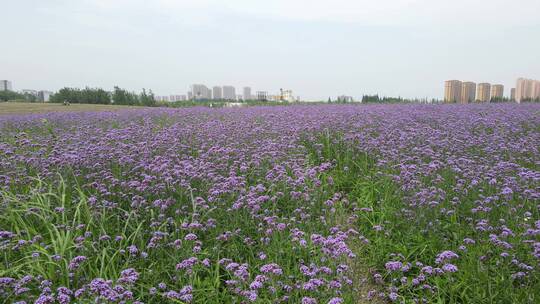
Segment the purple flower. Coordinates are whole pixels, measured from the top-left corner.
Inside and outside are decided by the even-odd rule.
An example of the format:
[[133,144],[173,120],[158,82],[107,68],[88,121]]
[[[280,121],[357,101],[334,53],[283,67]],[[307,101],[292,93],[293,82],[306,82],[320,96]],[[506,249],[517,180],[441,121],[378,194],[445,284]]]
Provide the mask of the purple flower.
[[448,250],[440,253],[437,257],[435,261],[439,264],[447,260],[458,258],[460,257],[455,253],[452,251],[448,251]]
[[139,277],[139,273],[134,270],[136,269],[130,268],[129,268],[122,271],[118,280],[119,283],[124,284],[131,284],[135,283],[138,279]]
[[401,269],[403,266],[403,264],[401,262],[397,261],[390,261],[385,264],[385,268],[391,272],[401,270]]
[[331,298],[328,302],[328,304],[339,304],[343,303],[343,299],[338,297],[333,297],[335,298]]
[[192,241],[197,240],[197,235],[193,234],[194,233],[191,233],[187,234],[184,238],[184,240],[188,241]]
[[71,260],[68,265],[68,269],[73,271],[79,268],[81,263],[87,260],[87,257],[85,256],[77,256]]
[[303,297],[302,300],[302,304],[316,304],[318,303],[316,299],[315,298],[307,297]]
[[447,263],[442,266],[443,271],[446,272],[457,272],[458,270],[457,266],[453,265],[454,264]]

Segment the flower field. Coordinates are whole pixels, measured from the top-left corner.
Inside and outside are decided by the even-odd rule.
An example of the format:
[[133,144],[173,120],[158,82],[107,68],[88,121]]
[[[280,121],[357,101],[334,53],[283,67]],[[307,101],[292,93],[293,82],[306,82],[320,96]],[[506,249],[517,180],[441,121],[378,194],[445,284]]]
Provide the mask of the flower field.
[[540,303],[540,104],[487,104],[483,105],[333,105],[231,108],[142,109],[112,112],[62,113],[1,116],[0,124],[0,303],[282,303],[323,304],[384,302],[427,303]]

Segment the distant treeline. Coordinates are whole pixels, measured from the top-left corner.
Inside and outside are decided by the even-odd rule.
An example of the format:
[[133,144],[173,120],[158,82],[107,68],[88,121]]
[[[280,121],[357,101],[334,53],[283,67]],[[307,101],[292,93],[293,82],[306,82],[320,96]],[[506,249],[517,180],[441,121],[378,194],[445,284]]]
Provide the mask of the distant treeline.
[[414,103],[427,102],[427,100],[413,99],[407,99],[400,97],[381,97],[377,94],[375,95],[363,95],[362,98],[361,102],[364,103]]
[[34,95],[27,93],[20,93],[12,91],[7,90],[4,90],[0,91],[0,101],[17,101],[34,102],[38,101],[38,97]]
[[114,92],[109,92],[99,88],[91,88],[87,87],[83,89],[75,88],[66,88],[61,89],[50,97],[50,102],[59,103],[69,102],[70,103],[101,104],[130,105],[151,106],[156,106],[156,101],[153,93],[150,89],[148,93],[144,88],[140,94],[134,93],[118,87],[114,87]]
[[2,90],[4,91],[0,91],[0,101],[20,100],[25,100],[24,95],[19,93],[7,90]]

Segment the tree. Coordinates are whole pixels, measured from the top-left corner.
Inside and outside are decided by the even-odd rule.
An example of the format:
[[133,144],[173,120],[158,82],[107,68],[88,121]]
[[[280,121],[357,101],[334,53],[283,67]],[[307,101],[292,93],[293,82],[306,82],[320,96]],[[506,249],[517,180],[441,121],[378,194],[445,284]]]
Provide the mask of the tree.
[[119,88],[120,87],[115,86],[114,91],[112,95],[112,99],[114,103],[114,104],[123,105],[137,105],[139,104],[139,100],[138,96],[134,93],[128,92],[127,90]]
[[0,101],[20,100],[24,100],[25,98],[26,97],[22,94],[13,91],[7,90],[3,90],[5,91],[0,91]]
[[77,88],[66,88],[61,89],[56,93],[51,96],[50,100],[51,102],[62,103],[66,101],[72,103],[102,104],[111,104],[111,94],[108,92],[100,88],[92,88],[86,87],[85,89],[81,90]]
[[150,89],[148,93],[147,93],[145,89],[143,87],[143,90],[140,96],[140,104],[144,106],[155,106],[156,103],[154,95],[152,91]]
[[66,87],[61,89],[50,97],[50,102],[58,103],[62,103],[66,101],[72,103],[79,103],[81,99],[81,94],[79,89]]

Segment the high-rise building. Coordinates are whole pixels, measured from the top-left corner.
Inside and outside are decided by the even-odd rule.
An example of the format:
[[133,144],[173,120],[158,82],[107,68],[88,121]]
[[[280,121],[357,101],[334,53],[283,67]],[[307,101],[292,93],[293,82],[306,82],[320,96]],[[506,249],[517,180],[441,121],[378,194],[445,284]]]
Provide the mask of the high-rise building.
[[488,102],[490,101],[491,85],[488,83],[479,83],[477,86],[476,100],[480,101],[481,102]]
[[491,86],[491,99],[502,99],[504,95],[504,86],[499,84],[495,84]]
[[534,82],[534,88],[533,95],[533,99],[537,100],[540,99],[540,80],[539,82],[538,80]]
[[251,98],[251,88],[249,87],[244,87],[243,90],[243,100],[250,100]]
[[516,85],[515,99],[518,103],[523,101],[530,100],[540,99],[540,81],[531,79],[518,78]]
[[204,85],[202,84],[194,84],[191,86],[191,90],[192,98],[196,100],[204,100],[211,99],[212,95],[212,93],[210,89]]
[[476,91],[476,83],[472,82],[462,82],[462,87],[460,103],[464,104],[466,103],[470,103],[475,101]]
[[0,91],[12,91],[12,85],[11,81],[7,80],[0,80]]
[[256,94],[256,99],[259,101],[267,101],[268,99],[268,92],[264,91],[257,91]]
[[449,80],[445,82],[444,101],[448,103],[454,103],[460,101],[461,101],[462,82],[458,80]]
[[223,97],[222,88],[218,86],[214,86],[212,89],[212,93],[214,101],[215,100],[219,100],[223,99]]
[[228,100],[234,100],[236,99],[236,95],[235,88],[232,86],[223,86],[223,99]]
[[511,88],[510,95],[510,100],[512,101],[516,101],[516,90],[515,88]]
[[39,101],[44,102],[49,102],[50,98],[50,97],[53,93],[49,91],[43,90],[42,90],[38,92],[38,97]]

